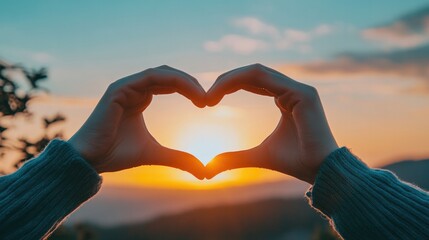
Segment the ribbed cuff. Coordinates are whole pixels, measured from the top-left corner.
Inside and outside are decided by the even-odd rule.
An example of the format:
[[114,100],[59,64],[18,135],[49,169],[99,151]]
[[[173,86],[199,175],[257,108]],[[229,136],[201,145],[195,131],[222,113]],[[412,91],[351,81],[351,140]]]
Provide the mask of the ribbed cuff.
[[97,193],[101,185],[102,179],[98,174],[78,153],[71,145],[64,141],[58,140],[53,140],[39,156],[29,161],[25,164],[16,172],[10,175],[3,177],[0,182],[0,236],[8,236],[1,239],[39,239],[57,226],[65,217],[90,198]]
[[319,171],[314,184],[306,194],[311,205],[322,212],[328,218],[332,220],[337,231],[346,239],[429,239],[428,225],[429,221],[429,194],[416,187],[401,181],[390,171],[379,169],[371,169],[351,153],[348,149],[343,147],[333,152],[326,158]]
[[365,178],[369,174],[370,168],[352,154],[345,146],[334,151],[326,158],[319,171],[316,177],[314,185],[307,191],[306,195],[311,202],[312,206],[320,210],[324,215],[331,216],[336,207],[342,206],[343,204],[345,194],[350,194],[351,189],[356,189],[357,193],[362,186],[363,185],[357,183],[350,177],[355,176],[361,178]]

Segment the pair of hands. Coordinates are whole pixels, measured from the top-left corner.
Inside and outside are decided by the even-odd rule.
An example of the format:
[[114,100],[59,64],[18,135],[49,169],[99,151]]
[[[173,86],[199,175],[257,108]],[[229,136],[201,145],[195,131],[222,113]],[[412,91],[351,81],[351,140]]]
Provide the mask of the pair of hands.
[[[253,167],[266,168],[288,174],[312,184],[323,160],[338,147],[327,122],[319,96],[315,88],[293,80],[274,70],[259,64],[255,64],[232,70],[221,75],[207,93],[194,77],[182,71],[166,66],[148,69],[121,79],[111,84],[88,119],[77,133],[68,141],[99,173],[117,171],[143,165],[160,165],[172,167],[187,171],[200,179],[211,178],[226,170],[245,167]],[[151,102],[153,95],[179,93],[193,102],[197,107],[214,106],[227,94],[235,92],[241,89],[260,95],[273,97],[282,114],[278,127],[260,145],[247,150],[223,153],[217,156],[205,166],[191,154],[161,146],[149,132],[145,124],[142,113]]]

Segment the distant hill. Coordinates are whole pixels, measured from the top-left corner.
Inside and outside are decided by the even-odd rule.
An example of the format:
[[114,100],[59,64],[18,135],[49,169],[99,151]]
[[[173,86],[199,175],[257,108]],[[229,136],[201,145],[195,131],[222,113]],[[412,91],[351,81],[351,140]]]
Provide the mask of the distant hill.
[[403,180],[411,183],[418,186],[423,189],[429,191],[429,158],[424,160],[407,160],[398,162],[384,166],[383,168],[387,169],[395,173],[399,178]]
[[[222,206],[198,209],[171,216],[161,217],[151,221],[113,227],[111,228],[102,228],[87,224],[82,224],[77,227],[82,235],[87,237],[79,239],[103,239],[108,240],[119,239],[123,240],[140,239],[167,239],[188,240],[197,239],[201,240],[222,239],[233,239],[237,240],[244,239],[337,239],[329,229],[327,221],[323,219],[320,215],[310,208],[304,198],[300,199],[273,199],[249,203]],[[58,233],[58,235],[50,239],[66,239]],[[68,233],[63,228],[63,234]]]
[[[263,200],[247,203],[240,203],[211,207],[207,207],[167,216],[159,217],[150,221],[146,221],[106,228],[88,224],[79,224],[71,228],[64,227],[58,230],[50,239],[103,239],[107,240],[114,239],[121,239],[125,240],[132,239],[185,239],[189,240],[196,239],[206,240],[217,239],[284,239],[314,239],[337,239],[329,229],[327,221],[311,208],[303,197],[301,198],[280,198]],[[389,169],[394,172],[399,178],[419,186],[424,189],[429,190],[429,159],[419,161],[403,161],[387,165],[381,168]]]

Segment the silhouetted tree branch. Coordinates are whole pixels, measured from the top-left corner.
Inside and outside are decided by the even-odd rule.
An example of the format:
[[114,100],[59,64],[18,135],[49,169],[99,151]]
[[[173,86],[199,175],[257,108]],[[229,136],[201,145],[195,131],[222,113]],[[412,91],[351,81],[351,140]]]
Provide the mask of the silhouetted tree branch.
[[[48,90],[40,86],[40,81],[46,81],[48,76],[47,68],[33,69],[28,69],[19,65],[13,65],[1,60],[0,61],[0,161],[3,161],[6,151],[18,151],[23,158],[16,159],[14,166],[17,168],[24,162],[30,159],[43,150],[52,138],[63,137],[63,132],[58,132],[54,134],[49,134],[49,130],[52,125],[65,121],[65,117],[60,114],[50,117],[43,117],[43,129],[44,133],[36,140],[31,141],[27,136],[19,137],[17,140],[7,136],[6,133],[12,128],[9,123],[11,119],[19,117],[31,116],[32,114],[28,108],[28,103],[41,91],[48,92]],[[23,90],[16,81],[16,73],[22,75],[29,86],[29,90]],[[0,168],[0,175],[6,174],[4,170]]]

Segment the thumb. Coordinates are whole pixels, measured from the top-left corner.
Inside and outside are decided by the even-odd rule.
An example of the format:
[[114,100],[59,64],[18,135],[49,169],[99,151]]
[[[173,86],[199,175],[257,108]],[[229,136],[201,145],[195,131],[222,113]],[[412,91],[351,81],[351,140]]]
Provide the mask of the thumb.
[[206,166],[206,178],[210,179],[222,172],[229,170],[240,168],[249,167],[264,167],[260,152],[258,147],[256,147],[251,149],[240,151],[222,153],[213,158]]
[[162,146],[158,146],[161,147],[152,152],[156,155],[152,157],[150,159],[145,165],[158,165],[171,167],[179,169],[190,173],[200,180],[203,180],[205,176],[205,168],[199,159],[192,155],[188,153],[168,148]]

